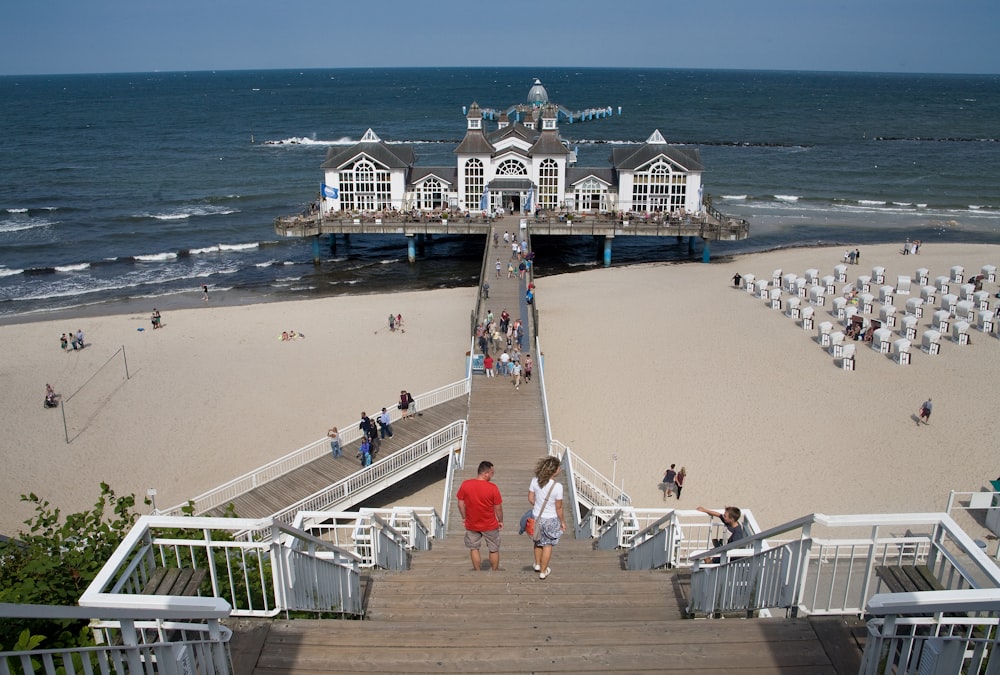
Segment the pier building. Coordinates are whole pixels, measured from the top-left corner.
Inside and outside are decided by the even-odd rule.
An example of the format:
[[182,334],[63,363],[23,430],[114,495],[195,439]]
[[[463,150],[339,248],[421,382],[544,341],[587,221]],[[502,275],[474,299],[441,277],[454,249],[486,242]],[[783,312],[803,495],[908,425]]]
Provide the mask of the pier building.
[[468,234],[488,233],[495,218],[518,218],[520,227],[543,225],[535,234],[589,235],[603,238],[605,264],[610,264],[611,242],[616,235],[687,237],[690,248],[697,237],[704,241],[703,258],[708,259],[708,241],[745,239],[750,231],[745,220],[726,217],[711,208],[703,187],[703,166],[698,148],[670,144],[659,129],[653,129],[644,142],[613,147],[606,166],[578,166],[576,149],[560,135],[560,120],[571,124],[612,115],[610,107],[574,113],[550,101],[543,85],[536,79],[525,102],[503,110],[482,108],[475,102],[465,110],[465,135],[454,151],[455,163],[448,166],[419,166],[412,145],[385,142],[372,127],[352,146],[331,148],[321,166],[323,176],[320,197],[306,214],[275,220],[276,231],[283,236],[401,233],[410,237],[409,259],[415,259],[414,236],[455,232],[459,222]]

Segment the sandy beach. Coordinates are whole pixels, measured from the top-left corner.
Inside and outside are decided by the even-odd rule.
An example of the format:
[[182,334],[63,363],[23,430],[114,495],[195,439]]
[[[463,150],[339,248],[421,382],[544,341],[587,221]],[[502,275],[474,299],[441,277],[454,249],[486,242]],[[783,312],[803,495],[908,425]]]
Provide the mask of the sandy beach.
[[[841,260],[841,247],[773,251],[706,265],[696,263],[604,269],[537,279],[537,293],[544,322],[541,338],[554,436],[625,487],[639,506],[662,506],[657,484],[670,462],[688,468],[683,498],[670,506],[748,506],[765,527],[813,512],[840,513],[943,510],[950,490],[976,491],[1000,473],[993,442],[1000,434],[995,378],[1000,364],[1000,339],[972,330],[968,347],[944,339],[941,355],[930,357],[919,350],[919,337],[930,324],[930,312],[920,320],[911,365],[904,367],[858,343],[857,370],[846,373],[800,324],[731,285],[734,272],[769,278],[776,267],[802,275],[809,267],[828,275]],[[174,505],[323,436],[328,426],[356,421],[360,412],[392,403],[401,388],[422,393],[462,378],[475,288],[226,307],[198,306],[164,313],[162,330],[151,330],[148,312],[0,326],[7,349],[1,368],[5,382],[0,397],[7,421],[6,468],[0,481],[5,503],[0,532],[13,533],[32,512],[17,497],[33,491],[69,513],[93,504],[101,481],[140,498],[154,486],[160,508]],[[883,264],[888,282],[926,266],[932,279],[959,265],[976,275],[983,264],[1000,264],[1000,246],[926,245],[919,256],[901,256],[897,245],[865,247],[860,265],[848,267],[849,282]],[[60,410],[43,410],[44,385],[49,382],[64,396],[69,444]],[[86,333],[86,350],[66,353],[59,348],[59,334],[80,328]],[[916,427],[916,409],[929,396],[936,404],[930,425]],[[386,320],[390,312],[403,314],[407,332],[389,333]],[[282,343],[284,329],[304,333],[306,338]],[[816,322],[831,320],[829,306],[816,309]],[[130,378],[125,380],[120,348],[124,347]],[[440,505],[440,492],[433,491],[426,503]]]

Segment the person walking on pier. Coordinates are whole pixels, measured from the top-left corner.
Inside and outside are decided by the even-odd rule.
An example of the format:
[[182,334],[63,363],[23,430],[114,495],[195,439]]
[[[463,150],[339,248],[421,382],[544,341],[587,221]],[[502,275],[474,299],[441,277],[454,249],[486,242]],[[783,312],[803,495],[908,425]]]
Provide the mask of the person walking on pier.
[[532,514],[535,519],[534,554],[534,570],[539,573],[539,578],[544,581],[551,573],[550,563],[553,547],[557,545],[566,528],[566,524],[563,509],[563,485],[555,481],[561,471],[561,462],[557,457],[548,456],[538,461],[529,487],[528,500],[532,507]]
[[327,436],[332,440],[330,442],[332,454],[335,459],[342,457],[342,448],[337,427],[333,427],[328,430]]
[[494,465],[488,461],[481,461],[478,467],[476,478],[465,480],[460,487],[456,495],[459,512],[463,519],[466,531],[464,542],[470,553],[471,562],[474,571],[481,571],[480,545],[485,540],[489,553],[489,563],[492,571],[499,571],[501,536],[503,525],[502,498],[498,487],[491,482],[495,472]]
[[497,258],[495,265],[496,277],[498,280],[501,276],[501,271],[502,267],[501,262],[499,258]]

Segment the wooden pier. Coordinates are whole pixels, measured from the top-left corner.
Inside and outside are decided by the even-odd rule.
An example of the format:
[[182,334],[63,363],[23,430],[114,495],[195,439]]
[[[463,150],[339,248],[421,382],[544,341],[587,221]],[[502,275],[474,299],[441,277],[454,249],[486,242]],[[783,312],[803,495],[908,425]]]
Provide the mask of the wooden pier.
[[[453,495],[449,502],[447,537],[434,541],[432,550],[411,552],[411,569],[403,572],[373,571],[366,577],[366,613],[364,621],[299,620],[243,621],[236,624],[232,645],[235,672],[253,675],[303,675],[339,673],[578,673],[641,672],[758,673],[857,673],[862,653],[855,638],[864,625],[844,618],[686,620],[688,575],[668,570],[626,572],[620,551],[595,551],[590,540],[576,540],[569,530],[553,553],[550,576],[543,582],[533,570],[532,541],[517,533],[520,516],[528,508],[527,493],[535,462],[547,452],[541,392],[537,378],[515,389],[510,378],[475,375],[468,404],[468,435],[464,470],[456,476],[455,491],[463,480],[474,477],[481,459],[495,463],[495,481],[504,499],[504,523],[499,571],[480,570],[474,571],[463,541],[464,528]],[[485,265],[491,296],[479,304],[480,315],[491,308],[497,316],[505,308],[535,333],[530,309],[523,301],[526,280],[496,276],[493,267]],[[508,261],[511,251],[501,243],[500,248],[486,247],[486,259]],[[407,423],[398,423],[397,436]]]

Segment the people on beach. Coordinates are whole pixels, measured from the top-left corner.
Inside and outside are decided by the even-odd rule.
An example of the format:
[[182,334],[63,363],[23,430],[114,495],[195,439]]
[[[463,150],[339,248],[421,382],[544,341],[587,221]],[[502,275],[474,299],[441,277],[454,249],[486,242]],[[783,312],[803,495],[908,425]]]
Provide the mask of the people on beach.
[[[742,512],[738,507],[730,506],[725,507],[724,512],[717,512],[698,505],[697,510],[707,514],[707,515],[720,518],[730,535],[727,543],[732,543],[746,538],[746,533],[744,527],[739,521],[742,516]],[[722,546],[722,541],[721,539],[712,541],[715,546]]]
[[917,421],[917,427],[922,420],[926,426],[928,425],[932,410],[932,399],[928,398],[921,406],[919,410],[919,415]]
[[683,465],[675,477],[675,483],[676,497],[679,501],[681,493],[687,473],[686,469]]
[[208,287],[207,285],[202,285],[202,300],[207,302],[208,300],[208,296],[209,292]]
[[676,488],[675,484],[675,480],[677,473],[675,470],[675,464],[671,464],[669,468],[666,470],[661,483],[661,491],[663,495],[663,501],[672,496]]
[[388,325],[390,332],[394,332],[396,327],[396,322],[395,315],[390,313],[388,317]]
[[69,339],[66,333],[62,333],[60,340],[60,346],[63,351],[67,351],[69,347]]
[[742,276],[739,272],[735,273],[732,280],[733,282],[734,287],[740,287],[742,280]]
[[58,400],[60,395],[56,393],[53,387],[47,383],[46,385],[46,392],[44,402],[44,408],[53,408],[58,406]]
[[76,343],[81,351],[85,347],[84,334],[82,329],[78,329],[76,333]]
[[335,426],[328,429],[327,436],[331,439],[330,443],[332,454],[335,459],[342,457],[342,449],[338,430]]
[[495,471],[494,464],[484,460],[478,465],[476,478],[463,481],[456,495],[459,512],[463,520],[466,531],[464,542],[469,551],[473,570],[481,571],[481,559],[480,548],[484,540],[487,545],[489,562],[491,571],[499,571],[501,536],[504,520],[500,490],[492,481]]
[[154,308],[151,315],[151,324],[154,330],[161,327],[161,316],[158,310]]
[[561,461],[555,457],[549,456],[541,459],[536,463],[534,475],[529,486],[528,499],[535,522],[534,549],[534,571],[538,572],[541,580],[546,579],[552,572],[550,565],[553,549],[558,543],[566,528],[563,506],[563,486],[555,480],[561,472]]

